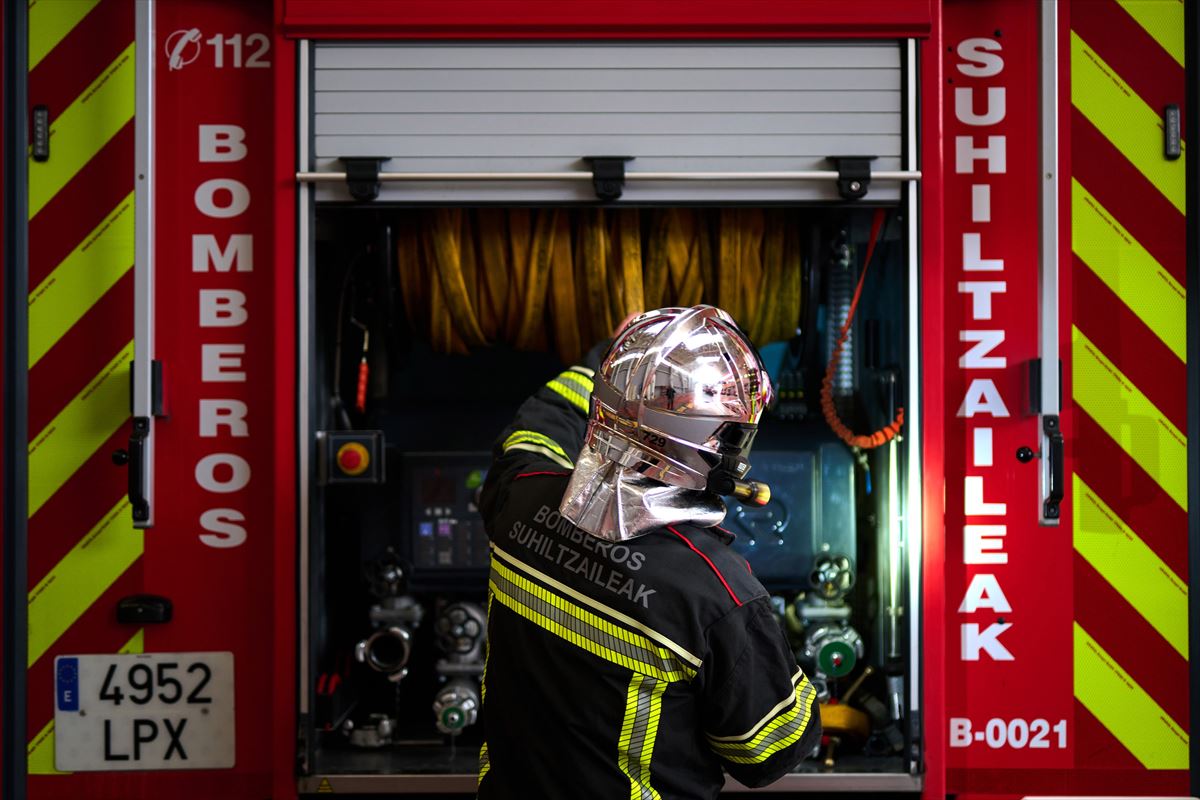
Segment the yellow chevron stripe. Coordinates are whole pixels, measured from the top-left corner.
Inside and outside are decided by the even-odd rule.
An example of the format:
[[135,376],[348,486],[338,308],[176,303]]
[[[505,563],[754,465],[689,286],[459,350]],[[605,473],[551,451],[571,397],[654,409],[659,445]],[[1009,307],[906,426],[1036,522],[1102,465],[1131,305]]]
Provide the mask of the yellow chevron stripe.
[[129,417],[129,393],[128,372],[133,356],[133,342],[129,342],[105,367],[37,436],[28,446],[29,493],[27,514],[31,517],[62,485]]
[[135,98],[134,45],[130,43],[125,49],[85,91],[52,122],[50,128],[52,157],[44,162],[29,161],[29,218],[33,218],[134,115]]
[[[1188,736],[1150,696],[1119,666],[1079,624],[1074,624],[1074,645],[1075,697],[1148,769],[1188,769]],[[1185,687],[1168,687],[1179,691]]]
[[1147,105],[1073,30],[1071,36],[1072,102],[1142,173],[1181,213],[1185,213],[1185,175],[1186,143],[1181,158],[1174,161],[1163,159],[1162,152],[1161,109],[1156,110]]
[[132,266],[134,257],[134,195],[131,191],[95,230],[29,294],[29,367],[33,367]]
[[[72,774],[57,770],[55,766],[55,747],[54,722],[52,718],[27,746],[27,774],[35,775],[55,775]],[[116,652],[120,654],[139,654],[144,652],[144,629],[139,629],[131,639]]]
[[29,593],[28,610],[28,665],[32,666],[53,644],[142,553],[142,531],[133,528],[128,499],[123,497]]
[[1074,400],[1183,508],[1187,511],[1187,439],[1115,366],[1076,326],[1072,328],[1072,389]]
[[1149,252],[1145,250],[1078,180],[1072,178],[1072,249],[1087,265],[1182,361],[1186,361],[1186,293],[1184,287],[1162,268]]
[[1074,495],[1074,547],[1184,658],[1188,659],[1188,587],[1090,487],[1075,474],[1073,483]]
[[1152,36],[1181,66],[1185,66],[1185,31],[1184,4],[1182,0],[1118,0],[1119,4]]
[[31,72],[70,32],[98,4],[100,0],[28,0],[28,68]]

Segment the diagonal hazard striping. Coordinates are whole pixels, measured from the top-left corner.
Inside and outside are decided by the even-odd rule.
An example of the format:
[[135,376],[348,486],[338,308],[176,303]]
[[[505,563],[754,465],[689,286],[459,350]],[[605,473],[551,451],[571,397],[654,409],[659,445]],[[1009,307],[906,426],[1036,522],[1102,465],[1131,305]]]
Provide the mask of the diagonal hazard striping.
[[1127,453],[1085,412],[1079,411],[1075,418],[1075,452],[1077,473],[1109,506],[1128,525],[1138,531],[1144,541],[1175,574],[1185,577],[1188,573],[1187,512],[1168,496],[1142,466]]
[[1187,439],[1087,338],[1077,327],[1072,327],[1073,393],[1075,402],[1089,415],[1136,461],[1149,473],[1163,490],[1183,509],[1187,510]]
[[1182,0],[1118,0],[1119,5],[1158,42],[1161,47],[1181,66],[1185,66],[1185,34],[1184,5]]
[[1183,286],[1170,275],[1077,180],[1072,179],[1072,247],[1075,253],[1166,345],[1182,361],[1186,359],[1186,294]]
[[1177,161],[1168,161],[1162,157],[1161,111],[1152,108],[1128,86],[1074,30],[1071,35],[1072,103],[1112,142],[1181,213],[1185,212],[1184,190],[1186,143],[1182,143],[1184,154]]
[[[55,769],[55,752],[54,721],[52,717],[27,745],[27,773],[31,775],[54,775],[71,774]],[[121,654],[139,654],[144,652],[144,629],[139,629],[117,652]]]
[[134,195],[131,191],[52,273],[31,291],[29,298],[29,366],[33,367],[45,354],[125,274],[132,268],[134,255]]
[[1074,547],[1163,637],[1185,659],[1188,655],[1188,587],[1097,494],[1076,474],[1073,479]]
[[28,453],[29,489],[28,512],[31,517],[129,416],[129,396],[128,371],[133,358],[133,342],[128,342],[122,349],[102,370],[29,444]]
[[1178,654],[1146,620],[1083,556],[1076,552],[1073,561],[1073,587],[1075,619],[1095,640],[1139,685],[1144,687],[1183,730],[1190,729],[1190,708],[1188,694],[1175,688],[1189,683],[1189,661]]
[[122,498],[50,572],[30,590],[28,605],[28,664],[33,665],[42,655],[143,552],[142,531],[133,528],[128,498]]
[[29,0],[28,7],[28,63],[30,72],[98,5],[99,0]]
[[1075,696],[1097,720],[1124,744],[1143,766],[1149,769],[1187,769],[1189,737],[1152,698],[1111,657],[1077,622],[1074,629]]
[[29,215],[32,219],[114,135],[118,133],[133,116],[135,103],[134,84],[134,46],[131,42],[92,84],[50,124],[50,140],[54,157],[44,162],[29,161]]
[[1074,295],[1084,300],[1073,305],[1074,323],[1096,348],[1121,367],[1127,378],[1181,431],[1187,429],[1187,395],[1179,389],[1186,385],[1186,364],[1168,353],[1163,343],[1079,257],[1074,256],[1071,274]]

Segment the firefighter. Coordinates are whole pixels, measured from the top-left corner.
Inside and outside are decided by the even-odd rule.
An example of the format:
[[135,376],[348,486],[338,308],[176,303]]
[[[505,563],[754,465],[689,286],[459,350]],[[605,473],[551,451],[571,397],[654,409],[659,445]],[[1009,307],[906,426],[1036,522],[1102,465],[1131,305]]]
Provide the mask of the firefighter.
[[481,748],[479,798],[716,798],[724,782],[722,768],[751,788],[774,782],[814,750],[820,735],[814,687],[800,670],[772,612],[768,595],[730,544],[734,536],[718,527],[727,510],[719,496],[742,484],[758,420],[771,395],[769,381],[754,347],[725,312],[710,306],[649,311],[623,327],[600,361],[600,347],[526,399],[499,439],[479,501],[493,549],[488,602],[489,645],[484,683],[485,742]]

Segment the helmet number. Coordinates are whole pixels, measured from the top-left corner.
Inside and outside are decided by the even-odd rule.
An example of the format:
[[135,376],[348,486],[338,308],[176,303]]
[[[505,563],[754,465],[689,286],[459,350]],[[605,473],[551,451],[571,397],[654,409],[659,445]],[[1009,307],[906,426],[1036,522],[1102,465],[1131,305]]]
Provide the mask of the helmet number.
[[641,436],[642,443],[661,448],[666,447],[666,437],[651,431],[642,431]]

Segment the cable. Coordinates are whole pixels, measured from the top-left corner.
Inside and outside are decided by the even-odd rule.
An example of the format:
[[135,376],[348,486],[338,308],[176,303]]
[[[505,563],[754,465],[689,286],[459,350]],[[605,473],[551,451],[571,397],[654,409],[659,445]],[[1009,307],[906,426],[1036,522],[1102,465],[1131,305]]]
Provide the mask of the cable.
[[868,269],[885,216],[885,211],[879,208],[874,216],[863,266],[846,318],[843,322],[821,385],[820,402],[824,418],[838,437],[852,448],[869,449],[878,447],[894,439],[898,434],[904,420],[904,409],[899,406],[893,422],[868,435],[854,434],[842,421],[837,413],[832,394],[832,385],[835,372],[850,331]]

